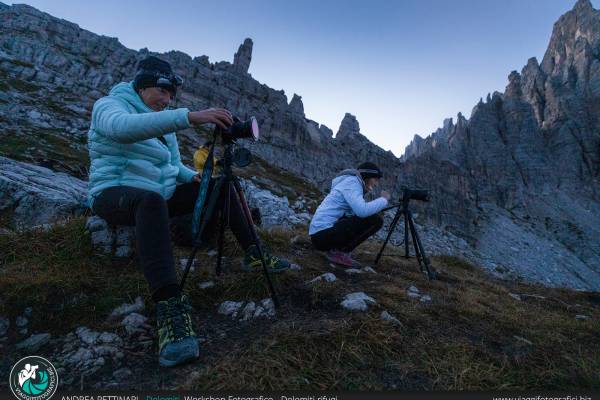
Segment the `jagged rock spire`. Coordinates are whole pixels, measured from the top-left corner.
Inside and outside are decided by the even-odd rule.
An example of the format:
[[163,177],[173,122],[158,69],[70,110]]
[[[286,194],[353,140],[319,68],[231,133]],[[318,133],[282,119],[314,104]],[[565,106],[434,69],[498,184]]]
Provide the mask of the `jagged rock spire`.
[[336,135],[336,139],[344,139],[360,135],[360,129],[359,124],[355,116],[349,113],[346,113],[342,121],[339,129]]
[[303,106],[302,97],[296,94],[294,94],[292,99],[289,104],[290,108],[294,114],[297,114],[304,115],[304,110]]
[[243,43],[239,47],[236,53],[235,52],[233,65],[235,70],[241,73],[247,73],[249,68],[252,57],[252,53],[253,43],[252,39],[246,38]]

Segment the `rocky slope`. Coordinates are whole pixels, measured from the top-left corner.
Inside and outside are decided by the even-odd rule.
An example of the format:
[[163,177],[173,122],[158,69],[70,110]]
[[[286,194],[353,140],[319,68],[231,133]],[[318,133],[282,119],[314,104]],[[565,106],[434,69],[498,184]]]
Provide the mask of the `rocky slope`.
[[[531,58],[521,73],[511,72],[505,93],[495,93],[476,105],[469,120],[459,114],[456,122],[448,118],[441,129],[424,139],[416,137],[400,160],[370,142],[360,131],[358,120],[350,114],[345,115],[334,139],[332,130],[305,117],[301,97],[294,94],[290,102],[283,91],[274,90],[252,78],[248,71],[252,56],[252,41],[247,39],[236,52],[233,62],[209,62],[207,55],[193,58],[176,50],[163,55],[187,81],[177,105],[193,108],[225,106],[243,118],[255,114],[261,123],[262,141],[248,146],[268,163],[287,170],[326,189],[333,173],[367,159],[380,163],[386,174],[386,185],[398,189],[403,183],[432,190],[432,204],[416,204],[419,222],[435,233],[427,245],[436,252],[444,247],[495,272],[507,271],[549,285],[600,290],[600,204],[598,198],[600,158],[600,15],[587,0],[581,0],[557,22],[542,64]],[[150,52],[146,49],[136,51],[125,48],[116,38],[102,37],[25,5],[8,6],[0,3],[0,142],[0,155],[37,164],[85,179],[87,172],[86,136],[92,104],[115,83],[132,78],[137,62]],[[199,140],[196,131],[179,134],[184,157],[189,157]]]
[[483,253],[526,276],[553,284],[599,288],[600,260],[600,206],[599,202],[600,140],[600,11],[594,10],[589,0],[581,0],[556,22],[549,45],[541,64],[532,57],[521,72],[511,71],[505,92],[490,95],[475,106],[469,120],[459,114],[456,122],[450,119],[445,121],[443,127],[424,139],[417,136],[406,149],[401,170],[406,179],[417,177],[420,185],[434,189],[434,211],[428,215],[439,224],[447,226],[470,242]]

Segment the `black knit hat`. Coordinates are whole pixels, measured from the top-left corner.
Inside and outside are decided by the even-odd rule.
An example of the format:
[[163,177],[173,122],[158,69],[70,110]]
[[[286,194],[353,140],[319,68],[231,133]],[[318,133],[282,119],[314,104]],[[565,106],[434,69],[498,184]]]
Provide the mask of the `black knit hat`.
[[178,86],[180,86],[183,82],[182,78],[174,74],[170,64],[166,61],[154,56],[149,56],[139,62],[137,72],[134,81],[134,87],[136,91],[144,88],[155,87],[162,87],[175,94]]
[[383,174],[380,169],[377,165],[371,162],[365,162],[361,164],[360,164],[357,169],[363,179],[364,180],[370,178],[382,178]]

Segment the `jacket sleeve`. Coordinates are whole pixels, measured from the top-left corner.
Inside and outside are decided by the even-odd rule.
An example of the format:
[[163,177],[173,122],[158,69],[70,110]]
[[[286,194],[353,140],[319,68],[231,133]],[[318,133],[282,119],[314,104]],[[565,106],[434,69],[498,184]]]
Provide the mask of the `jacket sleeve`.
[[181,162],[181,158],[176,136],[177,135],[173,134],[174,140],[174,144],[169,147],[171,154],[171,164],[179,168],[179,173],[176,179],[177,182],[186,183],[191,182],[193,177],[198,174],[195,171],[187,167]]
[[191,127],[186,114],[190,111],[186,108],[181,108],[174,110],[136,114],[129,112],[124,104],[119,100],[108,97],[105,97],[98,100],[94,105],[92,113],[92,121],[93,129],[100,134],[103,135],[116,142],[127,144],[158,137],[164,134]]
[[355,215],[361,218],[366,218],[379,212],[387,206],[388,202],[385,198],[381,197],[369,202],[366,202],[363,197],[363,193],[362,186],[358,180],[352,180],[339,189],[345,200],[349,205]]

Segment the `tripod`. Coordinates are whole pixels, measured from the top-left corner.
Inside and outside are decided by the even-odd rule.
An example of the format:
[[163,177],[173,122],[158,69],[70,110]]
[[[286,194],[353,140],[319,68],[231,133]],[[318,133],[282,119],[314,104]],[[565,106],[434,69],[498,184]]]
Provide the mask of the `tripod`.
[[401,204],[395,205],[384,210],[388,210],[397,207],[397,211],[391,223],[385,240],[375,260],[375,264],[378,263],[388,242],[392,235],[401,216],[404,216],[404,232],[405,258],[409,258],[409,229],[411,234],[414,250],[421,272],[426,273],[430,281],[436,279],[436,274],[428,258],[425,253],[423,246],[415,226],[411,211],[408,206],[412,196],[405,191]]
[[[216,179],[214,185],[199,222],[199,228],[195,236],[193,249],[185,268],[180,285],[182,290],[186,279],[197,252],[202,243],[202,235],[215,212],[220,212],[220,220],[218,236],[218,248],[217,263],[215,271],[217,275],[221,274],[222,255],[225,229],[229,224],[230,201],[231,189],[235,192],[241,204],[245,220],[250,232],[252,242],[256,247],[261,261],[268,286],[275,308],[280,305],[270,278],[261,244],[254,225],[251,214],[238,179],[232,172],[233,156],[233,141],[224,141],[225,147],[223,161],[223,174]],[[200,203],[203,203],[204,198],[212,170],[213,153],[215,140],[213,140],[204,168],[199,196]],[[218,204],[223,191],[225,191],[225,202]]]

